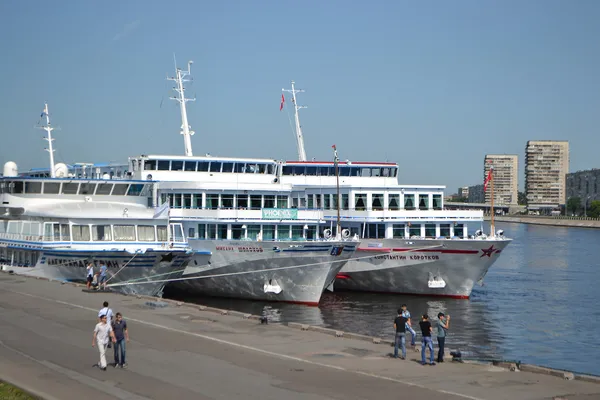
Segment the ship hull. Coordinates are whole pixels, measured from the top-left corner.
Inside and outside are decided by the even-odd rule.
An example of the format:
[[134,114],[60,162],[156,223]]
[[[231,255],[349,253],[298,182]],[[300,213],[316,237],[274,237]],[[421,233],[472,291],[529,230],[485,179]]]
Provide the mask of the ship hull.
[[194,248],[211,251],[212,255],[209,265],[202,265],[195,260],[187,267],[182,280],[169,284],[171,289],[195,295],[205,295],[267,301],[285,302],[312,305],[317,305],[325,288],[332,284],[340,270],[355,251],[357,242],[265,242],[196,240],[190,239],[190,245]]
[[[16,265],[5,260],[1,264],[4,271],[11,271],[16,274],[65,281],[74,281],[85,282],[87,274],[86,265],[91,261],[95,262],[94,272],[99,273],[99,266],[103,264],[107,265],[107,286],[110,290],[125,294],[156,296],[161,297],[167,280],[180,278],[185,268],[192,258],[192,254],[181,251],[148,251],[143,254],[135,255],[125,251],[95,251],[41,250],[37,251],[31,250],[30,256],[34,256],[38,260],[34,266],[28,266]],[[208,260],[209,255],[195,255],[196,258]]]
[[335,284],[335,289],[417,295],[450,297],[455,298],[469,298],[475,284],[483,280],[489,269],[509,243],[510,239],[491,239],[466,239],[456,240],[404,239],[362,240],[356,255],[356,259],[348,262],[338,275]]

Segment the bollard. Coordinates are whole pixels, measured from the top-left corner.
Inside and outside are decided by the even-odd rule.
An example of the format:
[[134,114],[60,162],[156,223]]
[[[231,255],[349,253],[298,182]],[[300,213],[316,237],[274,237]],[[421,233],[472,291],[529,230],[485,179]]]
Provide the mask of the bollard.
[[563,379],[566,380],[574,380],[575,378],[574,374],[570,372],[565,372],[563,375]]
[[373,343],[376,344],[380,344],[381,342],[381,338],[376,338],[375,336],[372,340]]
[[336,331],[335,334],[336,337],[343,337],[344,333],[343,331]]
[[253,315],[251,314],[244,314],[243,317],[244,319],[248,319]]
[[177,302],[176,303],[177,306],[182,306],[183,304],[183,302],[179,301]]
[[228,315],[229,313],[229,311],[227,310],[221,310],[220,314],[223,315]]
[[306,331],[309,329],[309,325],[308,324],[304,324],[302,325],[301,326],[301,330]]

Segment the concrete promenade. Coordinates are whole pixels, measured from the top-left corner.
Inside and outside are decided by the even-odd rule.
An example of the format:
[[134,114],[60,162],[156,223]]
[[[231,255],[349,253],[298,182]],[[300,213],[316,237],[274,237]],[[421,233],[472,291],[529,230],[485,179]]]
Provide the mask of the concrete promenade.
[[[558,218],[538,216],[499,216],[494,218],[496,222],[519,223],[541,225],[552,226],[569,227],[592,228],[600,228],[600,219],[587,219],[575,218],[571,219],[567,218]],[[486,215],[485,220],[489,221],[490,217]]]
[[[600,384],[590,380],[566,380],[561,377],[521,371],[513,372],[497,366],[446,362],[435,366],[420,366],[417,352],[409,351],[409,360],[404,361],[388,358],[391,346],[273,324],[264,325],[255,320],[231,313],[226,315],[191,305],[168,302],[166,307],[150,307],[149,299],[106,293],[84,293],[79,286],[16,276],[2,273],[0,277],[0,378],[45,399],[181,399],[278,399],[429,399],[549,399],[588,400],[600,398]],[[90,347],[98,310],[106,299],[115,312],[122,312],[129,325],[131,341],[127,346],[128,370],[110,368],[106,372],[92,366],[99,359],[97,349]],[[108,362],[112,361],[112,353],[109,349]]]

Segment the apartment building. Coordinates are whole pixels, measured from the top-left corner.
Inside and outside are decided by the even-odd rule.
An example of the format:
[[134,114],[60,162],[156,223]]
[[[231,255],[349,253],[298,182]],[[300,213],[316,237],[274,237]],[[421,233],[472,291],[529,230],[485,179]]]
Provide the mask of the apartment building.
[[[491,167],[493,167],[493,187],[494,203],[497,205],[514,205],[518,204],[518,155],[494,154],[487,154],[484,159],[484,183]],[[485,203],[490,204],[492,197],[491,185],[488,185],[485,195]]]
[[569,145],[568,141],[534,140],[527,142],[525,153],[525,189],[528,202],[528,209],[532,210],[551,209],[558,208],[566,203],[566,175],[569,171]]

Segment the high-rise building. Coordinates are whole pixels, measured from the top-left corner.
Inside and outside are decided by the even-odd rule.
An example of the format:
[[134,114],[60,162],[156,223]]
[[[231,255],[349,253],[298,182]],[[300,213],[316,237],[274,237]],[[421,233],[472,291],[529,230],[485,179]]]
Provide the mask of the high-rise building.
[[[518,155],[511,155],[487,154],[484,159],[484,183],[491,167],[493,167],[493,183],[494,203],[497,205],[514,205],[518,204]],[[488,185],[485,195],[485,203],[491,203],[492,194],[491,185]]]
[[567,141],[538,140],[540,141],[528,141],[526,146],[525,173],[525,190],[528,203],[528,209],[533,210],[548,209],[557,208],[566,203],[566,175],[569,171],[569,145]]

